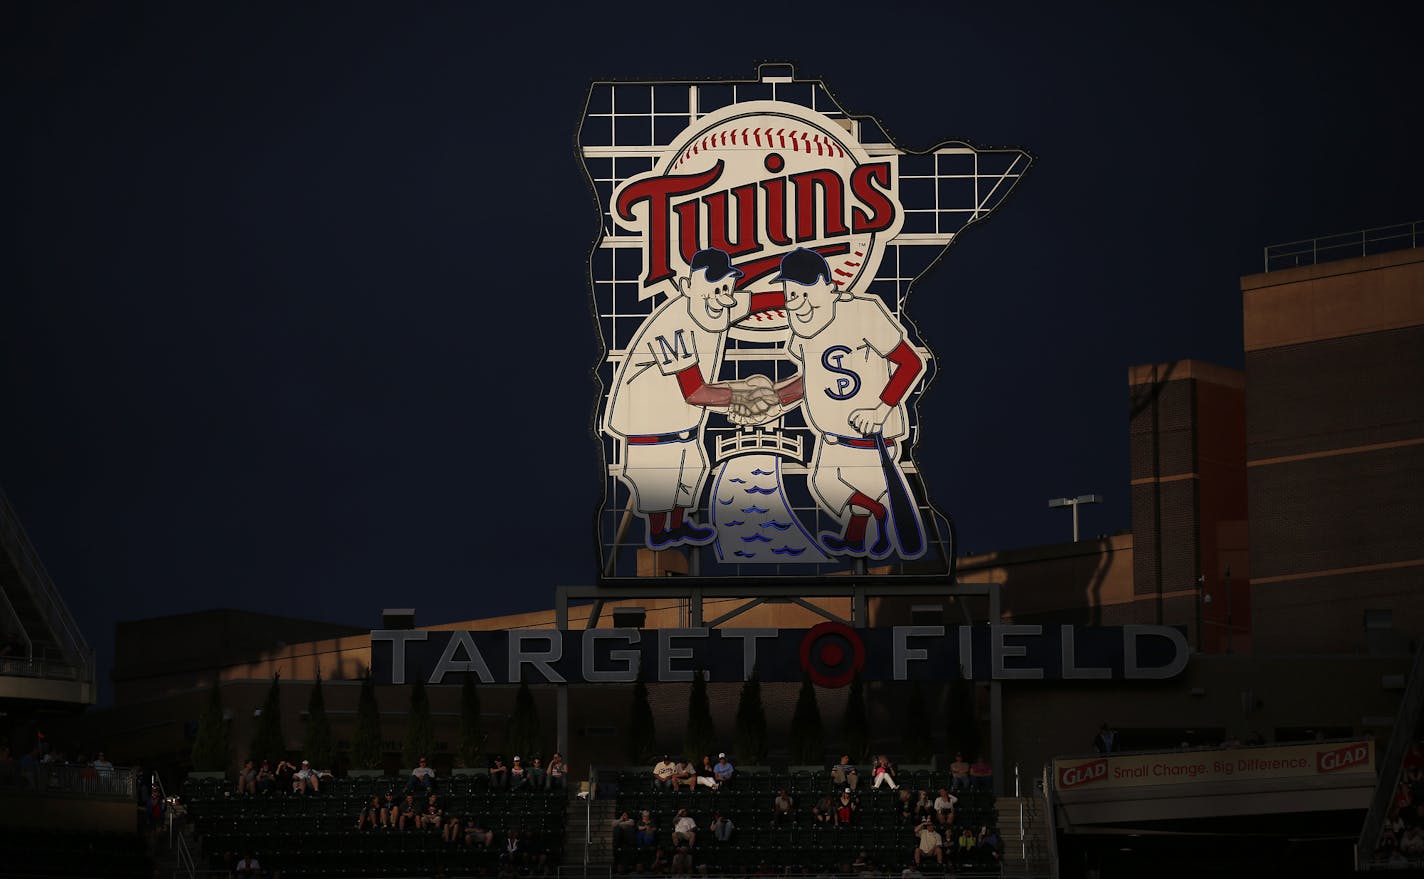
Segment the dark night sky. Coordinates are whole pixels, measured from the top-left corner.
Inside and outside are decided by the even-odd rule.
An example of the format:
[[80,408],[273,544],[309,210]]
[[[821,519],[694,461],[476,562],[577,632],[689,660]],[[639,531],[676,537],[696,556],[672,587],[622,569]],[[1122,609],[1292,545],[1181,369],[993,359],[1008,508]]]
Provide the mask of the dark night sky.
[[597,338],[586,301],[585,262],[598,220],[572,144],[590,80],[752,76],[757,60],[794,60],[802,77],[822,77],[849,112],[877,114],[903,147],[924,148],[946,138],[1029,149],[1038,162],[994,219],[967,232],[916,292],[909,309],[945,370],[921,406],[927,431],[919,455],[938,504],[959,522],[961,549],[980,551],[1066,539],[1067,513],[1046,509],[1047,497],[1100,491],[1109,501],[1082,514],[1088,534],[1127,528],[1126,368],[1188,356],[1241,367],[1240,275],[1259,271],[1264,244],[1424,218],[1418,16],[1408,4],[1282,4],[1277,11],[1135,4],[925,4],[651,6],[526,4],[33,4],[8,4],[1,13],[7,219],[0,298],[0,480],[107,672],[115,621],[224,606],[371,625],[382,606],[416,606],[424,623],[551,606],[553,585],[590,583],[596,571],[589,530],[601,487],[590,426]]

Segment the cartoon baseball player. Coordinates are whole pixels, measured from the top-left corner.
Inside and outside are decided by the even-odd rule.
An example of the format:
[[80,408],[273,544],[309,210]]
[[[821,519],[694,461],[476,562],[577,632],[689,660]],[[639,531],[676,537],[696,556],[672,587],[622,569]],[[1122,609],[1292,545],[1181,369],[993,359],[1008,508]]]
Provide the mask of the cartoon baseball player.
[[[776,387],[783,406],[800,398],[809,425],[818,437],[809,481],[821,508],[844,524],[842,533],[822,532],[820,542],[831,554],[882,559],[892,550],[887,518],[888,471],[904,485],[898,462],[900,443],[909,431],[903,400],[925,371],[922,358],[905,339],[905,331],[876,296],[861,297],[837,288],[825,259],[813,250],[797,248],[784,256],[776,281],[783,282],[791,335],[785,350],[802,366],[799,376]],[[916,505],[908,505],[913,521],[894,523],[900,533],[911,527],[923,530]],[[892,466],[883,466],[875,438],[880,433]],[[867,529],[872,517],[876,524],[875,541],[867,548]]]
[[714,383],[722,363],[727,332],[732,324],[755,311],[783,307],[783,292],[737,295],[736,281],[744,274],[732,266],[728,255],[719,249],[704,249],[693,255],[687,276],[675,279],[675,293],[646,319],[629,345],[609,395],[601,426],[603,432],[620,440],[623,469],[618,475],[632,493],[634,511],[647,522],[645,544],[654,551],[685,544],[699,546],[713,542],[716,529],[693,522],[687,513],[699,504],[710,463],[701,437],[709,409],[725,410],[736,423],[759,423],[779,402],[770,380],[761,375],[737,382]]

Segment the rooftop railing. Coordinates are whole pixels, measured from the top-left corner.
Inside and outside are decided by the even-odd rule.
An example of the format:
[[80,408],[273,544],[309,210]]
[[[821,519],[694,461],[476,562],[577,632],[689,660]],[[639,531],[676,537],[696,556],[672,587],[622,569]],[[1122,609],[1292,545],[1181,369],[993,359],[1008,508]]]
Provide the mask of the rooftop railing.
[[1424,240],[1424,221],[1411,222],[1319,237],[1264,247],[1264,271],[1268,272],[1316,264],[1335,260],[1419,247]]

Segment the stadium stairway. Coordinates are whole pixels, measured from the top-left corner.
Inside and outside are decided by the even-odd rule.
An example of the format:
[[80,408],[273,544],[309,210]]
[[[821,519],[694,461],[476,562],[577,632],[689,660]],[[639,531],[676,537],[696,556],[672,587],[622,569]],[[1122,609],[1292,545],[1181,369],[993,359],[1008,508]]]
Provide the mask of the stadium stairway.
[[[1001,864],[1005,875],[1026,876],[1052,876],[1051,849],[1047,835],[1050,829],[1043,813],[1044,803],[1040,797],[1000,797],[996,801],[999,828],[1004,847]],[[1020,837],[1020,818],[1022,814],[1022,837]]]
[[566,813],[564,855],[561,866],[569,868],[580,868],[584,865],[585,847],[584,841],[588,839],[588,864],[605,866],[613,864],[613,852],[611,827],[616,814],[617,801],[611,798],[595,798],[591,802],[575,797],[570,799]]

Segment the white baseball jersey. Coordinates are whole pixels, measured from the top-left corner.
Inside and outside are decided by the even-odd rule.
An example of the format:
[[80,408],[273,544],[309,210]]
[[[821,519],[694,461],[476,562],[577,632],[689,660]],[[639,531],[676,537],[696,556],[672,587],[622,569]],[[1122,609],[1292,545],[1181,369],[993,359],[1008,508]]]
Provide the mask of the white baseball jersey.
[[[815,431],[859,438],[861,433],[848,422],[852,412],[881,405],[880,396],[890,377],[892,364],[885,358],[904,341],[904,330],[888,312],[880,297],[837,297],[832,320],[810,338],[792,334],[786,346],[787,353],[799,362],[804,383],[803,404],[807,419]],[[894,407],[883,427],[884,438],[895,439],[905,435],[907,420],[902,403]]]
[[713,383],[722,363],[726,334],[706,330],[696,324],[688,311],[689,299],[677,295],[658,308],[644,323],[629,346],[609,397],[603,420],[604,431],[617,436],[653,435],[699,427],[704,423],[708,411],[685,401],[676,374],[692,366],[698,366],[704,382]]

